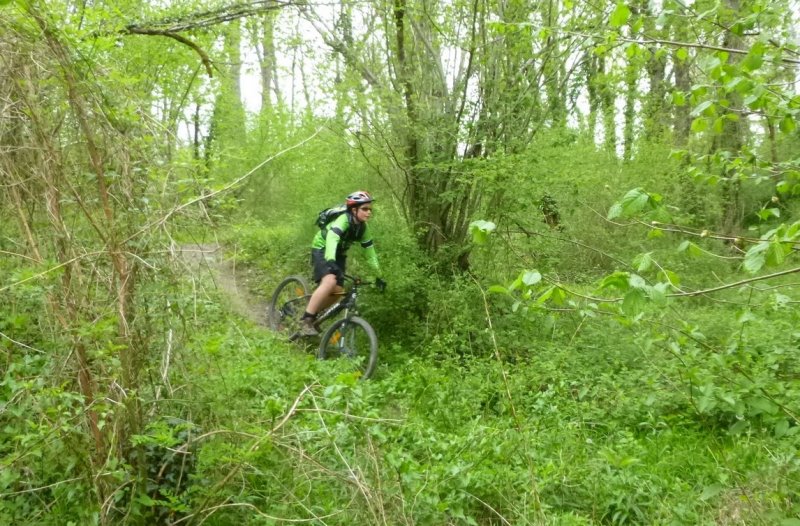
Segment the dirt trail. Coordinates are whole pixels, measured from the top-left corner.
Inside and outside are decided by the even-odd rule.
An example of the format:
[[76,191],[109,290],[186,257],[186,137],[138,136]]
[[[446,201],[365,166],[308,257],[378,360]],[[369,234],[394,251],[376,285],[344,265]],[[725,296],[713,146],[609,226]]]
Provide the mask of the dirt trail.
[[251,293],[253,279],[240,269],[235,268],[234,264],[229,260],[225,259],[224,250],[219,244],[191,244],[180,246],[180,254],[191,272],[196,275],[209,274],[214,284],[227,300],[233,311],[259,325],[266,326],[265,314],[268,303],[267,299],[259,297]]

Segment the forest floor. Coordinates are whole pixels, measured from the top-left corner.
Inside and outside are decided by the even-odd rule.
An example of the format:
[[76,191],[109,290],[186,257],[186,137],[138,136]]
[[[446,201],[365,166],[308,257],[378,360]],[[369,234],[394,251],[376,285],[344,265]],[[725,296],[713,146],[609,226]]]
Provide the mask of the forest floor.
[[[224,247],[218,244],[188,244],[180,246],[180,254],[193,278],[202,278],[208,276],[211,282],[226,300],[232,310],[238,314],[261,326],[267,326],[265,314],[268,304],[268,300],[251,292],[259,288],[256,277],[243,268],[235,266],[235,263],[225,257]],[[195,283],[208,283],[203,279],[194,279]]]

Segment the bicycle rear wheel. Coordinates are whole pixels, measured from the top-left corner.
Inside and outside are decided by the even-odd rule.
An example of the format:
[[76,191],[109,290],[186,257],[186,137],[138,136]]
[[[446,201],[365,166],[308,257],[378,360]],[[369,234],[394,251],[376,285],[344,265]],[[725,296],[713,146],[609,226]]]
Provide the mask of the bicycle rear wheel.
[[299,331],[300,321],[308,303],[309,297],[309,288],[305,280],[298,276],[290,276],[283,280],[274,291],[267,312],[268,324],[273,331],[284,333],[290,337]]
[[323,334],[318,352],[318,358],[323,359],[343,358],[352,361],[355,369],[361,372],[361,379],[369,379],[373,374],[377,364],[378,346],[376,333],[369,323],[362,318],[354,316],[349,318],[344,318],[333,323]]

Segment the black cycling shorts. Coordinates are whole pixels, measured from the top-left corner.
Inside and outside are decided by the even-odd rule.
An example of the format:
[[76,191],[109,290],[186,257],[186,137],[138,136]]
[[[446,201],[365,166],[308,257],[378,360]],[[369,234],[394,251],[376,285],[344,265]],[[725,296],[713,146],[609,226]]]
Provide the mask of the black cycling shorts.
[[[332,273],[329,268],[329,264],[325,259],[325,249],[311,249],[311,263],[313,270],[313,278],[315,283],[319,283],[325,275]],[[337,284],[342,287],[344,283],[344,277],[346,262],[346,255],[337,255],[336,262],[341,272],[337,278]]]

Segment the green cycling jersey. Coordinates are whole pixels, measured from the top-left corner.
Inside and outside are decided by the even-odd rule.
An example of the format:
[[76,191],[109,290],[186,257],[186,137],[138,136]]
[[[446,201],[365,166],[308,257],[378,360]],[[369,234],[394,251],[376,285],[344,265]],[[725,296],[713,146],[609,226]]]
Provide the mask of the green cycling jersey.
[[326,261],[335,262],[338,256],[342,258],[354,241],[358,241],[365,250],[367,261],[379,276],[380,268],[372,237],[367,223],[357,223],[350,213],[346,212],[340,215],[318,232],[312,242],[312,249],[324,249]]

